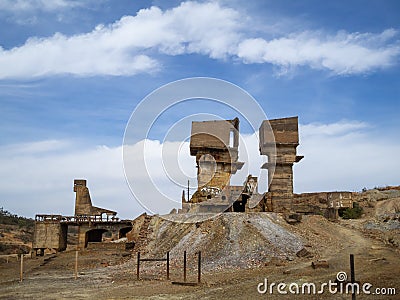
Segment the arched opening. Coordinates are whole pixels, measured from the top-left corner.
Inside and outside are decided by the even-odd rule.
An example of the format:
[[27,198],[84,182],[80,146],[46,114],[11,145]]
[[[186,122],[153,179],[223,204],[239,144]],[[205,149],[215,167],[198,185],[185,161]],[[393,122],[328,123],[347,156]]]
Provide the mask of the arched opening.
[[93,229],[88,231],[87,231],[85,235],[85,247],[87,247],[88,243],[98,243],[102,242],[104,232],[109,232],[105,229]]
[[130,227],[125,227],[120,229],[119,232],[118,237],[119,239],[122,238],[126,237],[126,234],[132,230],[132,229],[131,225]]

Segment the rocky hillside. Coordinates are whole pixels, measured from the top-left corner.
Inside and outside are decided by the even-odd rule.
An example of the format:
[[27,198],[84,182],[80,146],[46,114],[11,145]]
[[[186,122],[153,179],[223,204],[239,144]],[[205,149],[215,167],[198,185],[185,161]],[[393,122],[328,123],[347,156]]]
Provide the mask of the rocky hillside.
[[289,224],[281,214],[273,213],[224,213],[212,218],[205,214],[170,214],[166,216],[148,216],[144,214],[134,221],[134,229],[127,237],[136,243],[135,250],[140,251],[147,257],[164,257],[168,250],[172,259],[182,259],[184,250],[194,260],[199,250],[208,258],[204,260],[204,267],[208,269],[236,267],[241,268],[250,268],[276,261],[291,261],[303,256],[315,259],[325,258],[327,249],[335,249],[339,250],[344,241],[342,234],[345,228],[355,229],[366,236],[370,236],[394,247],[398,247],[400,242],[400,223],[399,219],[400,189],[392,188],[382,190],[374,189],[355,194],[354,200],[362,207],[364,212],[361,219],[329,221],[320,215],[304,215],[302,221],[294,224]]
[[[164,257],[168,250],[172,259],[181,260],[184,252],[195,262],[197,251],[202,251],[204,269],[213,270],[231,268],[250,268],[278,261],[290,261],[303,256],[318,258],[323,256],[323,249],[330,246],[338,246],[341,242],[341,237],[336,234],[340,225],[330,222],[321,216],[304,216],[302,222],[292,225],[288,224],[282,215],[274,213],[225,213],[201,222],[196,221],[205,219],[204,214],[193,215],[189,214],[178,214],[168,215],[168,220],[159,216],[152,216],[146,226],[147,239],[140,238],[134,248],[139,249],[147,257]],[[138,222],[144,224],[143,220]]]
[[400,186],[396,187],[392,187],[378,188],[369,190],[365,190],[360,193],[355,193],[353,197],[355,202],[356,200],[364,209],[367,217],[378,217],[382,216],[386,214],[391,214],[400,213]]
[[29,253],[31,246],[33,236],[34,226],[34,221],[31,219],[15,215],[1,208],[0,211],[0,255],[7,254],[12,254]]
[[388,245],[396,247],[400,247],[400,186],[392,187],[378,188],[370,190],[366,190],[356,196],[356,200],[363,208],[365,212],[361,220],[357,222],[353,222],[352,226],[363,232],[365,234],[381,241]]

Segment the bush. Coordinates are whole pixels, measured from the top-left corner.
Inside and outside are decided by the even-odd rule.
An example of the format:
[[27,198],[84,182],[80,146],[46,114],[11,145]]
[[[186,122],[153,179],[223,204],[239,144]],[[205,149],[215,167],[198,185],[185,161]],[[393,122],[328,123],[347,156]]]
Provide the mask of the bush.
[[1,207],[0,210],[0,224],[9,225],[16,225],[20,228],[33,228],[34,226],[34,220],[16,215],[9,212]]
[[358,203],[354,202],[353,204],[353,208],[348,208],[343,211],[342,219],[357,219],[361,217],[363,212],[363,210],[359,205]]
[[26,233],[27,232],[22,232],[22,233],[15,236],[15,237],[19,239],[23,242],[26,243],[26,244],[31,242],[32,240],[32,234]]

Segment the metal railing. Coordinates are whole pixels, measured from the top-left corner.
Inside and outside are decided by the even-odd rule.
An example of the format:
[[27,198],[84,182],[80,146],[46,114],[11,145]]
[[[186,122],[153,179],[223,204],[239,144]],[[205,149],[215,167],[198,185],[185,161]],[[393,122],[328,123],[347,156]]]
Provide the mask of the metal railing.
[[106,215],[107,216],[97,215],[85,215],[73,216],[51,215],[36,215],[35,217],[35,221],[40,222],[50,222],[71,223],[77,223],[98,222],[120,222],[120,219],[118,217]]

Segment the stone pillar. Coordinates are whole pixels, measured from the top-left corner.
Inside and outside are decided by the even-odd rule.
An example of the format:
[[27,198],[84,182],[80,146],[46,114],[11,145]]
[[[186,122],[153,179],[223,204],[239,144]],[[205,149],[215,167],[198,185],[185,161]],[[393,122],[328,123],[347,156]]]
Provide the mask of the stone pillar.
[[74,192],[76,193],[75,206],[75,215],[91,215],[92,204],[89,191],[87,187],[86,186],[86,180],[82,179],[75,179],[74,182]]
[[85,179],[74,179],[74,192],[76,193],[75,204],[75,216],[83,216],[81,215],[90,216],[101,216],[104,212],[107,216],[116,216],[117,212],[106,209],[93,206],[92,203],[89,190],[86,185],[87,183]]
[[272,205],[273,212],[288,212],[292,211],[293,189],[293,172],[292,168],[294,163],[298,162],[304,157],[296,155],[296,149],[299,144],[298,129],[298,117],[287,118],[271,120],[266,120],[261,124],[260,131],[260,155],[268,155],[268,162],[261,167],[268,169],[268,190]]
[[86,233],[88,230],[87,226],[86,226],[82,224],[78,227],[78,242],[77,247],[79,250],[83,250],[86,246]]

